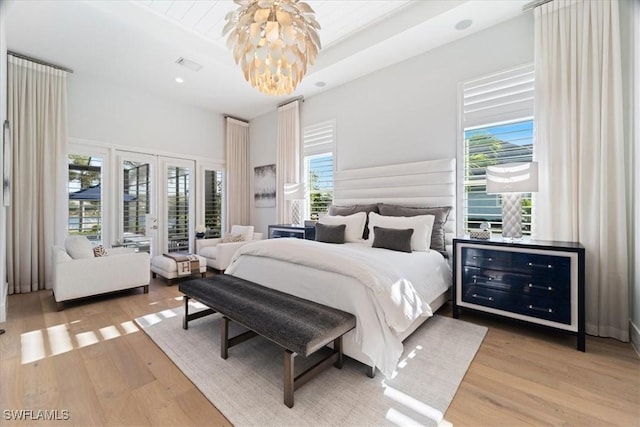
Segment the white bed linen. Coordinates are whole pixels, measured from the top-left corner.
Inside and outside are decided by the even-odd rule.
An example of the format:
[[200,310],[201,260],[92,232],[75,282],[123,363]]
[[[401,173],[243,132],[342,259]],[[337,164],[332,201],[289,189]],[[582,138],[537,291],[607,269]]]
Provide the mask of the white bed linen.
[[428,303],[450,288],[451,274],[447,263],[437,251],[405,253],[370,247],[365,244],[334,245],[299,239],[272,239],[244,245],[235,255],[226,273],[352,313],[357,317],[356,329],[345,336],[345,353],[371,366],[376,365],[385,376],[391,377],[403,349],[399,335],[418,320],[422,320],[433,315]]

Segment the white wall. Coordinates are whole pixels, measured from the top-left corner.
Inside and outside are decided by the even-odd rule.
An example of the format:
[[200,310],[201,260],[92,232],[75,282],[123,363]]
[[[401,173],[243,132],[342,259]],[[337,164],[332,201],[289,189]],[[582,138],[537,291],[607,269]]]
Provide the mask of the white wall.
[[[305,100],[302,106],[302,126],[336,119],[336,166],[337,170],[456,156],[459,135],[458,116],[458,85],[462,81],[533,61],[533,15],[527,14],[361,78],[357,80]],[[251,121],[251,156],[252,166],[275,162],[277,122],[274,112]],[[275,209],[253,208],[252,223],[261,231],[266,231],[267,225],[276,221]]]
[[68,137],[144,149],[171,153],[193,155],[216,160],[224,159],[224,120],[222,115],[193,107],[179,104],[133,89],[112,84],[75,73],[68,77]]
[[[7,302],[7,296],[8,288],[6,280],[6,239],[3,237],[6,236],[6,207],[0,206],[0,244],[0,323],[6,322]],[[6,41],[4,16],[2,12],[3,6],[0,2],[0,98],[0,127],[7,118],[7,47]],[[3,168],[4,160],[2,147],[0,143],[0,177],[3,177]]]

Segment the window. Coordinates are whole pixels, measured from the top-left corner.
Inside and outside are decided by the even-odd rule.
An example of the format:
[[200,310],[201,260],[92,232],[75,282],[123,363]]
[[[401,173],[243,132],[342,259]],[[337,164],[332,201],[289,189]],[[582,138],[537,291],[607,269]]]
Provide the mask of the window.
[[176,166],[168,166],[167,171],[167,199],[168,203],[167,210],[167,216],[168,228],[167,232],[169,252],[189,252],[189,247],[190,235],[189,231],[190,209],[189,190],[190,192],[190,169]]
[[[464,137],[462,153],[463,183],[464,187],[462,205],[463,226],[465,234],[471,229],[478,228],[482,221],[490,221],[493,233],[501,231],[502,225],[500,195],[486,194],[486,166],[515,162],[532,162],[534,141],[533,135],[534,73],[533,65],[528,65],[464,83],[463,88],[463,127]],[[531,235],[531,194],[522,194],[523,224],[523,234]]]
[[68,191],[69,195],[68,208],[68,235],[83,235],[96,244],[102,242],[102,193],[101,189],[103,158],[84,155],[68,154]]
[[305,178],[309,194],[306,206],[307,213],[306,217],[313,219],[318,219],[319,215],[326,212],[333,201],[334,142],[335,138],[335,125],[334,121],[331,121],[306,127],[303,132]]
[[223,175],[221,171],[211,170],[205,170],[204,197],[204,224],[207,229],[205,238],[214,238],[221,237],[222,233],[222,183]]

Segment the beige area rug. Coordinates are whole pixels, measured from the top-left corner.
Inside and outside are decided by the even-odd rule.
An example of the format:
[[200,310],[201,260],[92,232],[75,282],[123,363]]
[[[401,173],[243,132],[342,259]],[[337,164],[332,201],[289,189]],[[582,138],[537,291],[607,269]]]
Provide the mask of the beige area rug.
[[[183,309],[141,317],[137,321],[148,335],[219,410],[236,426],[319,426],[446,425],[443,416],[488,330],[484,327],[437,315],[427,321],[405,341],[405,351],[394,377],[386,380],[379,371],[374,379],[367,377],[365,366],[347,357],[342,370],[331,367],[294,392],[295,404],[291,410],[283,404],[282,380],[283,360],[281,348],[261,337],[257,337],[231,348],[227,361],[220,357],[219,335],[220,317],[216,314],[190,322],[188,331],[181,328]],[[315,360],[315,354],[308,358],[296,357],[296,372]],[[230,336],[234,336],[240,329],[230,330]]]

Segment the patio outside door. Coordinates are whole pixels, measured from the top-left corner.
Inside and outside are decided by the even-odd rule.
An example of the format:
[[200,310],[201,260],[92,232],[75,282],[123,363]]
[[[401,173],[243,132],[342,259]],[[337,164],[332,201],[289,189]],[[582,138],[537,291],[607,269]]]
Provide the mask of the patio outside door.
[[148,252],[153,255],[156,248],[158,224],[155,205],[154,176],[156,156],[133,153],[121,153],[119,157],[120,170],[119,177],[119,192],[118,203],[120,215],[120,229],[119,244],[135,248],[140,251]]

